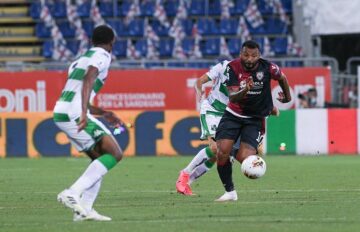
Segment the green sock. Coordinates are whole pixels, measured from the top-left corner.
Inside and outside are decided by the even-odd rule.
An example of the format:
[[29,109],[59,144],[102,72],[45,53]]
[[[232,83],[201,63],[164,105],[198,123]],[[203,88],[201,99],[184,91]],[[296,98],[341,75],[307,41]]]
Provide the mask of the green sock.
[[105,154],[101,156],[97,159],[97,160],[103,164],[107,169],[108,170],[112,169],[117,163],[117,161],[115,157],[110,154]]

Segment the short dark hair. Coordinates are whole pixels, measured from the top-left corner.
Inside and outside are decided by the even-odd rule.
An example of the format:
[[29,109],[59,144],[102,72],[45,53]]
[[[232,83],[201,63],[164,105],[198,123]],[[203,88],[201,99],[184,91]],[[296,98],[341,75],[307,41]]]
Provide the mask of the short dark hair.
[[251,40],[249,40],[245,41],[242,45],[242,48],[246,47],[247,48],[255,49],[256,48],[260,50],[260,48],[259,44],[255,41]]
[[92,41],[93,45],[108,44],[112,42],[115,36],[114,31],[108,26],[104,25],[100,25],[93,30]]

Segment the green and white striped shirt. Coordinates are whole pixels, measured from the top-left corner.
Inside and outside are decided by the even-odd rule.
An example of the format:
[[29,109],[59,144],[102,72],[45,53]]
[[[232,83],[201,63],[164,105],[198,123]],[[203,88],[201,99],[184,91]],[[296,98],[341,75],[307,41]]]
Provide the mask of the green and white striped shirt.
[[94,83],[93,89],[90,96],[90,102],[92,102],[95,96],[103,86],[107,76],[109,67],[111,62],[111,55],[107,51],[102,48],[98,47],[93,47],[80,57],[71,64],[68,71],[68,79],[60,97],[56,103],[54,110],[54,121],[67,121],[62,119],[57,120],[56,117],[64,117],[70,119],[78,118],[81,113],[81,94],[83,83],[83,79],[86,73],[89,66],[97,67],[99,73]]
[[229,100],[229,94],[226,85],[224,84],[228,78],[229,77],[225,74],[226,72],[226,68],[229,62],[229,61],[225,60],[212,67],[206,74],[214,83],[213,84],[212,89],[207,98],[208,101],[215,110],[222,113],[224,112]]

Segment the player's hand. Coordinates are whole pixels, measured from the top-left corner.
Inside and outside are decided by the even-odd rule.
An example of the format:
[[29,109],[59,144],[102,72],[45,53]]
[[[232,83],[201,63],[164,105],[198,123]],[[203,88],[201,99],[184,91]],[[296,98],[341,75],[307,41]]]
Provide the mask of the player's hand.
[[119,127],[123,125],[124,124],[123,121],[112,112],[110,111],[106,111],[103,115],[103,116],[108,123],[113,127]]
[[85,114],[81,114],[78,124],[78,132],[79,132],[84,129],[87,125],[87,119],[86,112]]
[[282,103],[287,103],[291,101],[291,98],[286,97],[284,93],[283,92],[279,92],[278,95],[278,96],[277,100]]
[[245,89],[246,87],[246,91],[248,91],[254,86],[254,82],[252,77],[249,77],[247,80],[246,85]]

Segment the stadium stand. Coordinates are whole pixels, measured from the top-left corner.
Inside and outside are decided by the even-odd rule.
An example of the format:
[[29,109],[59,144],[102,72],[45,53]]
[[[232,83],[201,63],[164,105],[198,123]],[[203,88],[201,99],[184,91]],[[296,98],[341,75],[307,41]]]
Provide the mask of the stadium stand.
[[[10,56],[14,53],[20,54],[23,59],[33,57],[33,61],[52,60],[65,60],[76,57],[82,48],[90,44],[81,45],[80,41],[91,37],[91,32],[97,23],[105,22],[116,31],[117,37],[113,52],[117,59],[143,59],[147,57],[154,57],[159,60],[180,60],[174,54],[175,49],[179,50],[187,58],[194,58],[194,50],[197,45],[200,49],[197,57],[214,60],[223,55],[220,42],[220,36],[223,36],[232,56],[236,57],[239,53],[241,42],[251,37],[259,42],[262,46],[268,46],[267,56],[298,56],[302,54],[289,53],[288,37],[291,36],[292,0],[193,0],[189,1],[179,0],[164,0],[160,1],[152,0],[140,1],[120,0],[106,0],[96,1],[92,0],[70,1],[76,10],[69,14],[67,2],[63,0],[35,0],[30,2],[17,0],[16,7],[9,5],[5,15],[1,7],[1,14],[0,23],[15,25],[10,31],[12,36],[6,36],[7,40],[2,37],[0,41],[14,41],[19,44],[21,40],[27,45],[31,44],[33,49],[18,45],[15,50],[0,48],[2,57]],[[74,26],[77,19],[81,22],[81,28],[85,33],[84,37],[78,37],[79,29]],[[53,26],[49,26],[51,19],[59,29],[59,33],[52,32]],[[156,35],[149,36],[148,24]],[[136,51],[131,53],[128,45],[132,45]],[[151,50],[147,47],[153,44],[156,50]],[[1,28],[0,33],[4,34],[8,31]],[[270,44],[263,43],[265,36]],[[174,66],[181,66],[180,62],[175,62]],[[48,13],[44,12],[44,7],[48,7]],[[17,23],[12,19],[16,18]],[[197,66],[202,67],[203,63]]]
[[20,61],[35,62],[39,62],[45,60],[41,53],[41,43],[39,38],[34,35],[34,21],[32,17],[30,17],[29,4],[27,0],[14,0],[10,1],[4,0],[0,2],[0,62],[16,62]]

